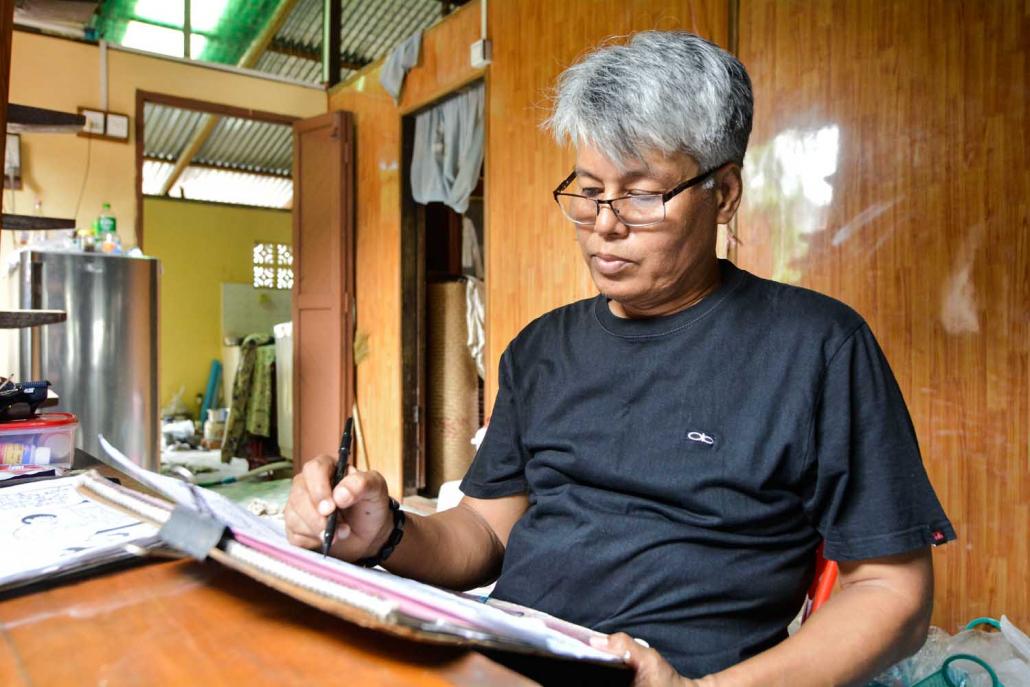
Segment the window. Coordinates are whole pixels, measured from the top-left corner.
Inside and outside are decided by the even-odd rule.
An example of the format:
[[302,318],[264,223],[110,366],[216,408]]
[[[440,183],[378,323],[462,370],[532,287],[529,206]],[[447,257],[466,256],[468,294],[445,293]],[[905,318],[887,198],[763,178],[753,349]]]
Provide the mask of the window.
[[285,290],[292,289],[294,281],[292,248],[288,244],[274,243],[255,243],[253,250],[253,288],[265,288]]

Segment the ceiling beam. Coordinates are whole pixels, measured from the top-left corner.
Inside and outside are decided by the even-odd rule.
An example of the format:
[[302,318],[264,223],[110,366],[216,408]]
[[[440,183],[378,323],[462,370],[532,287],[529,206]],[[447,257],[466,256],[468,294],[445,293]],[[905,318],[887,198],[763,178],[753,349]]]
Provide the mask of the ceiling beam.
[[[252,68],[271,43],[284,22],[297,4],[298,0],[281,0],[279,4],[262,31],[256,36],[236,65],[242,68]],[[167,195],[195,156],[207,141],[220,120],[219,116],[206,114],[204,122],[184,148],[170,174],[162,186],[160,195]]]
[[324,0],[322,52],[322,81],[328,89],[341,81],[341,48],[342,10],[340,0]]

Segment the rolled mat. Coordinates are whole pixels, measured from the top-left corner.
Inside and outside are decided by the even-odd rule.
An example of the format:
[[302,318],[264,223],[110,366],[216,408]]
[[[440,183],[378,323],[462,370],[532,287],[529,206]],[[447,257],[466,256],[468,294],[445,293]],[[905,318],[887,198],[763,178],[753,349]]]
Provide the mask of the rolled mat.
[[443,482],[463,478],[475,453],[470,441],[478,427],[478,377],[474,361],[467,346],[466,298],[464,281],[428,283],[426,296],[427,314],[426,377],[427,382],[426,397],[427,489],[434,496]]

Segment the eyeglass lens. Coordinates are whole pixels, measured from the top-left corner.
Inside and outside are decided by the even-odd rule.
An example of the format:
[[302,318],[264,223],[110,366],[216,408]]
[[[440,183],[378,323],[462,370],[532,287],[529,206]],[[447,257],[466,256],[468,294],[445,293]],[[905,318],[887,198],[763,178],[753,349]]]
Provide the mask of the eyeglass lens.
[[[629,225],[643,225],[656,223],[664,220],[664,204],[661,195],[642,195],[621,198],[614,200],[610,203],[612,209],[623,223]],[[560,195],[558,199],[564,214],[572,221],[581,224],[593,224],[598,216],[600,206],[595,200],[574,195]]]

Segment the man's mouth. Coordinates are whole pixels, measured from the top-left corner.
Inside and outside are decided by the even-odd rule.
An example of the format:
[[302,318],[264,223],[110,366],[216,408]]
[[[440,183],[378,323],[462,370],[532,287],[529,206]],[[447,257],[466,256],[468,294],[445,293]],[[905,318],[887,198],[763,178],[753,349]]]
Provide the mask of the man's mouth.
[[603,254],[594,254],[591,259],[597,271],[606,276],[612,276],[622,271],[634,263],[619,256],[601,253]]

